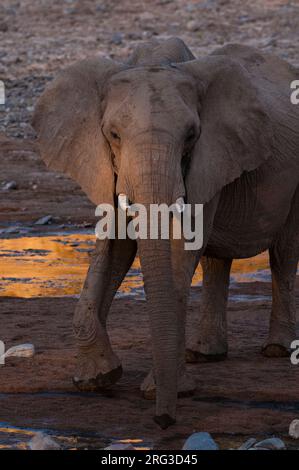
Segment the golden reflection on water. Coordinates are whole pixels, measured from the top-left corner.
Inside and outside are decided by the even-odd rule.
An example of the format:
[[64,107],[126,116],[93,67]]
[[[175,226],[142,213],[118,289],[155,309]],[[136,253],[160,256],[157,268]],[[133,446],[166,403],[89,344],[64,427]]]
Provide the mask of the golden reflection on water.
[[37,432],[41,432],[50,437],[60,445],[62,449],[72,450],[89,449],[104,449],[108,444],[111,445],[112,443],[131,444],[135,450],[150,450],[150,448],[143,439],[134,438],[118,439],[113,442],[110,439],[99,436],[95,433],[90,433],[95,435],[85,436],[74,430],[72,435],[66,435],[63,431],[61,432],[49,429],[38,429],[20,428],[8,425],[1,426],[2,422],[0,425],[0,450],[5,449],[30,450],[30,441]]
[[[0,240],[0,296],[26,297],[79,295],[89,263],[89,255],[94,246],[95,238],[93,234],[67,234],[69,235],[12,238]],[[268,255],[264,253],[256,257],[245,260],[234,260],[231,279],[238,282],[246,281],[265,280],[268,276]],[[120,294],[133,295],[142,294],[142,277],[140,273],[138,258],[136,259],[120,289]],[[198,267],[193,280],[193,285],[198,285],[202,279],[201,267]]]

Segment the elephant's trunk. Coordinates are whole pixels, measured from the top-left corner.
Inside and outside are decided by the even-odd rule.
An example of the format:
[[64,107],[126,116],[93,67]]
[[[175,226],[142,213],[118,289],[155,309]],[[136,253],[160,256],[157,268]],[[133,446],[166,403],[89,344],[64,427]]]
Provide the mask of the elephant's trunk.
[[121,167],[117,183],[117,191],[120,196],[119,202],[126,208],[130,202],[144,205],[147,211],[147,239],[138,239],[138,246],[149,312],[153,347],[154,376],[156,383],[156,414],[155,421],[164,428],[175,422],[177,391],[179,305],[175,288],[172,264],[171,240],[162,238],[160,233],[158,239],[150,239],[149,235],[150,209],[151,204],[165,204],[169,206],[176,203],[178,212],[184,211],[183,199],[185,192],[181,169],[181,159],[176,144],[164,133],[154,133],[144,132],[125,153],[126,159],[126,165]]
[[178,306],[173,282],[171,260],[170,240],[139,240],[139,252],[150,318],[151,331],[153,347],[153,357],[154,375],[156,383],[156,415],[155,420],[162,428],[167,427],[175,422],[175,418],[177,395],[178,342]]

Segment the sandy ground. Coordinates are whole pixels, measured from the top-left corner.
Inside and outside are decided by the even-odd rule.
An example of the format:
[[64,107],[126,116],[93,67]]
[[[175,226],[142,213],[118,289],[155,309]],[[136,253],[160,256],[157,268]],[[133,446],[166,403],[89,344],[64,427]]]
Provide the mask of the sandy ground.
[[[69,298],[45,298],[27,299],[1,298],[1,329],[7,339],[7,346],[27,342],[34,342],[37,353],[33,359],[10,358],[1,369],[0,401],[1,405],[1,420],[12,425],[53,430],[79,432],[98,432],[107,443],[110,438],[128,439],[142,439],[145,445],[159,449],[181,448],[184,439],[193,431],[210,431],[223,448],[235,448],[249,436],[261,438],[274,434],[286,439],[290,422],[299,416],[298,384],[299,378],[299,366],[293,366],[288,359],[267,359],[260,355],[260,348],[266,338],[270,305],[266,302],[242,303],[231,302],[229,306],[229,335],[230,349],[229,358],[222,363],[189,365],[188,369],[196,380],[197,388],[194,397],[179,399],[177,426],[161,432],[151,420],[154,410],[154,405],[140,396],[139,385],[151,366],[150,342],[145,302],[136,300],[115,300],[110,317],[109,326],[113,345],[124,366],[124,378],[106,395],[76,393],[71,382],[75,359],[75,350],[71,326],[73,310],[76,300]],[[199,289],[195,288],[188,314],[188,332],[193,327],[199,303]],[[256,284],[243,288],[245,293],[258,289],[267,294],[267,287]],[[289,445],[295,447],[295,443]]]
[[[231,302],[229,308],[230,355],[224,363],[189,366],[198,384],[195,397],[180,399],[178,411],[178,425],[162,433],[152,422],[153,404],[140,398],[139,386],[150,365],[150,343],[145,305],[141,300],[115,299],[109,325],[114,346],[123,361],[125,372],[118,386],[106,397],[75,393],[71,381],[75,358],[71,327],[75,298],[50,298],[18,299],[0,296],[1,326],[0,337],[5,339],[7,346],[29,341],[36,345],[37,353],[33,359],[9,359],[4,367],[0,367],[0,422],[17,426],[97,433],[103,438],[102,446],[112,438],[142,438],[146,445],[159,449],[180,448],[184,439],[194,430],[210,431],[223,447],[235,447],[249,436],[279,435],[285,439],[291,419],[298,418],[299,406],[298,386],[299,368],[291,365],[288,359],[265,359],[258,353],[266,337],[270,305],[267,301],[253,302]],[[64,1],[2,0],[0,7],[0,79],[4,80],[7,95],[6,106],[0,108],[0,237],[14,237],[32,230],[39,234],[52,229],[66,230],[75,226],[81,228],[94,222],[94,208],[75,183],[46,169],[36,153],[30,121],[34,104],[45,85],[60,68],[77,59],[96,54],[110,55],[121,61],[139,41],[155,36],[162,38],[177,35],[183,38],[196,55],[204,54],[227,42],[239,42],[275,52],[295,64],[299,65],[299,3],[282,0],[213,0],[201,1],[171,0],[137,1]],[[237,293],[251,294],[257,290],[263,295],[271,293],[268,283],[241,285]],[[189,311],[189,327],[191,329],[200,296],[195,288]],[[53,217],[51,226],[37,227],[33,223],[45,214]],[[3,191],[1,186],[12,180],[17,182],[17,190]]]
[[[9,138],[2,134],[0,138],[0,173],[2,182],[13,181],[17,182],[17,189],[9,191],[0,191],[0,230],[3,230],[20,225],[32,227],[39,218],[48,215],[54,216],[52,222],[57,227],[63,225],[67,226],[76,224],[83,227],[84,222],[95,223],[94,207],[76,184],[69,179],[60,174],[48,171],[34,149],[34,141]],[[38,231],[42,230],[43,226],[38,226]],[[0,231],[0,236],[4,233]]]

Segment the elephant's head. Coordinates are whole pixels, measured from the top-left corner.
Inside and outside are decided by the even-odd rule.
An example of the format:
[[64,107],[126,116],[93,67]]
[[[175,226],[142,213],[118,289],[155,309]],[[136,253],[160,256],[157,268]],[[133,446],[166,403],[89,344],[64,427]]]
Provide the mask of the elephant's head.
[[[242,172],[254,170],[269,156],[270,127],[268,118],[264,112],[258,95],[246,71],[237,63],[221,56],[211,56],[205,59],[164,66],[124,65],[105,59],[91,59],[75,64],[62,73],[48,88],[37,105],[33,123],[37,133],[42,157],[51,168],[65,172],[75,179],[95,204],[104,203],[115,204],[118,194],[125,194],[131,202],[171,204],[183,196],[188,203],[205,203],[211,200],[224,186],[240,176]],[[157,385],[157,416],[164,417],[169,423],[175,416],[177,389],[178,338],[178,320],[180,305],[172,272],[171,243],[167,240],[140,240],[139,249],[151,319],[151,327],[154,345],[153,352],[155,377]]]

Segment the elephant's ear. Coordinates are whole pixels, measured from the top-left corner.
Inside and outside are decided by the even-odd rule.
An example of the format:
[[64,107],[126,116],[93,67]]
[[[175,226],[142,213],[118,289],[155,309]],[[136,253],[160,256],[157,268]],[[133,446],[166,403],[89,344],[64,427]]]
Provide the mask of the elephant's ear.
[[102,109],[102,101],[105,85],[109,77],[114,73],[121,70],[122,66],[108,59],[95,58],[81,61],[72,65],[62,72],[47,88],[37,103],[32,124],[37,133],[39,150],[43,159],[49,168],[64,172],[78,182],[91,201],[96,204],[103,203],[113,204],[114,192],[114,176],[109,147],[101,131]]
[[189,203],[204,203],[208,201],[226,185],[238,178],[245,171],[249,172],[255,169],[271,156],[273,136],[271,123],[264,106],[258,90],[254,85],[247,71],[237,62],[228,58],[211,56],[205,59],[192,61],[185,64],[178,64],[178,67],[194,77],[198,88],[198,109],[201,126],[201,134],[194,148],[186,181],[187,199]]

